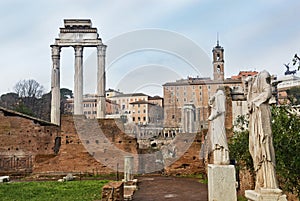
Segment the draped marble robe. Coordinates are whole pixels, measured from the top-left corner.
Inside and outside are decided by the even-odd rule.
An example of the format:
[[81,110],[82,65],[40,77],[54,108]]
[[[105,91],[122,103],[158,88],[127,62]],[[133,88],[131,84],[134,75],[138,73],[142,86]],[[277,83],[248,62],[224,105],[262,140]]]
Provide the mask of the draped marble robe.
[[225,100],[226,102],[225,96],[223,90],[219,89],[218,89],[216,93],[210,98],[209,103],[209,104],[211,108],[211,113],[208,119],[210,122],[209,130],[210,136],[210,142],[211,150],[213,153],[213,158],[214,164],[225,165],[229,164],[229,154],[228,149],[227,138],[225,128]]
[[271,80],[270,74],[266,71],[262,71],[255,77],[254,77],[252,81],[248,83],[248,95],[247,99],[249,114],[249,150],[251,155],[253,159],[254,167],[256,174],[255,190],[258,191],[262,189],[274,189],[278,188],[278,186],[275,171],[275,153],[273,145],[273,139],[271,125],[271,113],[270,108],[269,101],[272,95],[272,90],[270,82]]

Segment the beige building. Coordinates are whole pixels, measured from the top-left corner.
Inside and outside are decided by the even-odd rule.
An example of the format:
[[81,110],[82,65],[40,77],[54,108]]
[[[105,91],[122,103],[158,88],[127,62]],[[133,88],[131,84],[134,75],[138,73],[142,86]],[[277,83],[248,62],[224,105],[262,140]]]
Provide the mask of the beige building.
[[127,119],[127,122],[131,123],[132,122],[141,125],[147,125],[147,124],[159,121],[160,123],[162,120],[163,112],[162,108],[163,104],[163,98],[156,96],[152,97],[142,93],[132,93],[128,94],[118,94],[108,98],[111,100],[117,104],[118,104],[120,109],[119,114],[124,117],[125,115]]
[[[243,90],[243,81],[245,77],[255,74],[255,72],[251,72],[245,71],[234,77],[225,79],[224,76],[224,49],[218,43],[213,49],[213,64],[212,68],[213,74],[213,79],[207,77],[203,78],[195,77],[197,78],[190,77],[172,82],[165,83],[163,86],[164,102],[164,135],[174,136],[179,132],[186,132],[186,130],[192,130],[195,132],[208,128],[209,105],[208,104],[209,99],[216,91],[220,87],[227,86],[234,90],[239,89]],[[184,112],[185,111],[189,112],[189,117],[194,122],[187,122],[186,118],[188,117]],[[190,125],[183,125],[188,124]]]
[[[87,94],[83,96],[83,112],[86,117],[90,119],[94,119],[97,118],[97,97],[93,94]],[[106,103],[105,101],[106,106],[106,110],[105,113],[108,118],[110,116],[108,115],[118,114],[119,112],[119,105],[117,104],[113,101],[106,98]],[[71,98],[67,100],[67,103],[65,107],[66,109],[69,113],[73,113],[74,107],[74,100],[75,99]]]

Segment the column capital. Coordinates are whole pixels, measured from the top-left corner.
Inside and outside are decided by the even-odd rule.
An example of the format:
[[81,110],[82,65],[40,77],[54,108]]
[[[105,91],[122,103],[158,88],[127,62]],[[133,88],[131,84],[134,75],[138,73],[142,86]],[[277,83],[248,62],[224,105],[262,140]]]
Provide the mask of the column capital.
[[60,46],[55,45],[51,45],[52,56],[60,56],[61,48]]
[[97,55],[100,56],[105,56],[106,54],[106,50],[107,46],[105,45],[100,45],[98,46],[97,47]]
[[83,55],[83,46],[75,45],[77,46],[74,46],[75,53],[75,57],[82,57]]

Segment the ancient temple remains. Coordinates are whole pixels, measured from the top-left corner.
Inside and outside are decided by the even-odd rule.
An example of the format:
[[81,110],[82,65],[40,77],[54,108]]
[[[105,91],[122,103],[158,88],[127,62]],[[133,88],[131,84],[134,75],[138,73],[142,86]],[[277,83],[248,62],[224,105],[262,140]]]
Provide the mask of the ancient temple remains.
[[64,27],[60,29],[59,38],[56,38],[54,43],[55,44],[51,45],[52,51],[52,66],[51,89],[52,93],[51,110],[51,122],[55,124],[60,125],[60,54],[62,47],[73,47],[75,51],[75,64],[74,87],[74,115],[83,115],[83,51],[84,47],[97,47],[97,114],[97,118],[105,118],[105,59],[106,45],[103,44],[102,41],[97,32],[97,28],[92,28],[92,23],[90,19],[64,19]]

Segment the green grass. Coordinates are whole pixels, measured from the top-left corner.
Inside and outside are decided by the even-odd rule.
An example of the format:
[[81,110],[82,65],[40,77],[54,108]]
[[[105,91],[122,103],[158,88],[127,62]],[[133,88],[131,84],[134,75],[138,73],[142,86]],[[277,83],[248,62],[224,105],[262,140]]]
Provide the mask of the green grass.
[[13,201],[49,201],[76,201],[74,200],[82,201],[86,201],[101,200],[101,193],[102,187],[109,181],[105,180],[89,180],[85,181],[81,181],[59,182],[54,181],[40,182],[27,182],[5,183],[0,185],[0,200]]
[[238,198],[238,201],[248,201],[246,200],[248,199],[243,196],[238,196],[237,200]]

